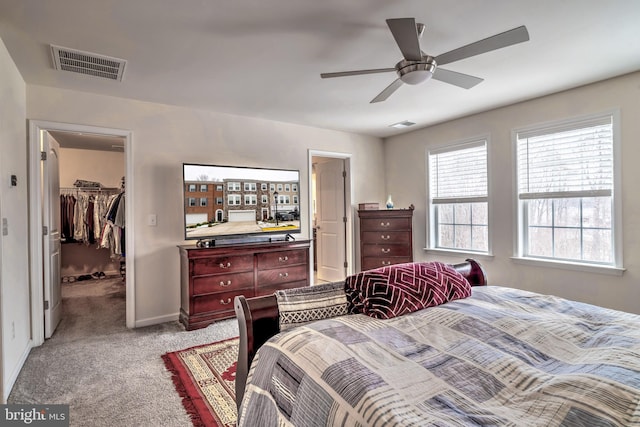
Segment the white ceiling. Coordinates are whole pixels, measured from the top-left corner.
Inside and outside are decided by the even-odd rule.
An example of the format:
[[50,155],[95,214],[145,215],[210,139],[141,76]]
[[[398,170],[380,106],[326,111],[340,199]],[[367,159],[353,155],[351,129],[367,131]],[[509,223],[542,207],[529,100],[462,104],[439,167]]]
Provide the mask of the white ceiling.
[[[27,84],[43,85],[294,123],[384,137],[403,132],[387,126],[406,119],[418,123],[408,130],[640,70],[640,1],[636,0],[320,0],[57,0],[0,0],[0,35]],[[433,80],[419,86],[403,86],[385,102],[370,105],[369,101],[397,77],[392,73],[320,79],[321,72],[393,67],[402,57],[384,19],[410,17],[427,25],[421,44],[422,50],[434,56],[521,25],[528,27],[530,41],[449,64],[445,68],[485,78],[484,82],[469,91]],[[53,69],[50,44],[126,59],[127,63],[122,83]]]

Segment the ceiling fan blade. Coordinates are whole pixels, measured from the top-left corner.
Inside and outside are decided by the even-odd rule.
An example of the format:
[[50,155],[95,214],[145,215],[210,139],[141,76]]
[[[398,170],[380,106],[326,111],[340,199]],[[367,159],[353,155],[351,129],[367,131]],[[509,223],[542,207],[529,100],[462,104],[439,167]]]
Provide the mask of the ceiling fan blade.
[[396,42],[405,59],[409,61],[420,61],[422,58],[416,24],[414,18],[399,18],[397,19],[387,19],[386,22],[393,35]]
[[465,89],[469,89],[482,82],[484,79],[477,77],[441,68],[437,67],[432,77],[434,79],[457,86]]
[[502,48],[529,40],[529,35],[525,26],[521,26],[516,28],[487,38],[450,51],[438,56],[435,58],[438,65],[442,65]]
[[370,69],[364,70],[348,71],[342,72],[322,73],[320,74],[321,78],[327,78],[340,77],[357,75],[372,74],[377,73],[390,72],[395,71],[395,68],[383,68],[379,69]]
[[398,78],[388,86],[379,94],[372,100],[371,99],[370,103],[374,103],[381,102],[385,100],[392,94],[401,86],[403,85],[403,81]]

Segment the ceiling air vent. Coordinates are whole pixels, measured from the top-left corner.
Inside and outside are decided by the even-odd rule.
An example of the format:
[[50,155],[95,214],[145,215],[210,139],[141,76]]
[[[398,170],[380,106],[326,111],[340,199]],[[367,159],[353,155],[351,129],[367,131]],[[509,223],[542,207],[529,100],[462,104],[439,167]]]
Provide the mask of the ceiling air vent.
[[110,57],[89,52],[82,51],[51,45],[54,67],[55,69],[83,74],[118,81],[122,81],[126,61],[121,59]]

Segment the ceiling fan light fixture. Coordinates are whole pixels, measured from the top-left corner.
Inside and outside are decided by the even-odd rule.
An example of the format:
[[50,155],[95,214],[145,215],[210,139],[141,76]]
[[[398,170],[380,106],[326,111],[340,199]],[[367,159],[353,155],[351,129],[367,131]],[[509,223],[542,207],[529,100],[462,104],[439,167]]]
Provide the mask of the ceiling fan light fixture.
[[399,62],[396,66],[398,75],[404,84],[417,85],[431,79],[436,68],[436,63],[433,57],[425,55],[421,61],[408,61],[404,60]]

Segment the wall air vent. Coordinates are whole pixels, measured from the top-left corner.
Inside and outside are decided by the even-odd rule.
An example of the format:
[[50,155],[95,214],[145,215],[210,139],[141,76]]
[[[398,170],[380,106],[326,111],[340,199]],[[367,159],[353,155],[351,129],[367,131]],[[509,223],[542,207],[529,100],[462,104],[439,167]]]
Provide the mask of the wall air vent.
[[68,71],[118,81],[122,81],[126,61],[121,59],[106,56],[53,45],[51,45],[54,67],[57,70]]

